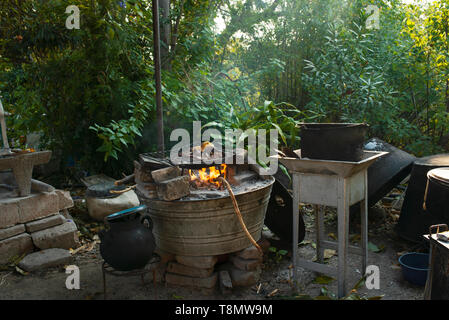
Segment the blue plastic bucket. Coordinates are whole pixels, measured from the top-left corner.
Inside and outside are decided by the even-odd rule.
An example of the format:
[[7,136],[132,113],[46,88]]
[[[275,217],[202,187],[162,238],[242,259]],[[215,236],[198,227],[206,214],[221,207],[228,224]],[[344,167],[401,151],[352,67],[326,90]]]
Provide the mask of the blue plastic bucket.
[[415,285],[422,286],[426,285],[427,276],[429,269],[429,254],[412,252],[402,255],[399,259],[399,263],[401,264],[403,277],[409,282]]

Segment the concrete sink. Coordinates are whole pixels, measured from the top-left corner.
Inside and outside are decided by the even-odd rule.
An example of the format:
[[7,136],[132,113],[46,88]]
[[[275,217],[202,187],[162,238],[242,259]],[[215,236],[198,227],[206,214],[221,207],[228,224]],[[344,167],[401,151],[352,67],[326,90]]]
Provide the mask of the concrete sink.
[[41,151],[39,152],[21,152],[13,153],[4,156],[0,156],[0,170],[7,170],[12,169],[15,179],[19,189],[19,196],[22,197],[28,196],[31,192],[31,187],[32,175],[33,169],[35,165],[45,164],[49,162],[51,157],[52,153],[51,151]]

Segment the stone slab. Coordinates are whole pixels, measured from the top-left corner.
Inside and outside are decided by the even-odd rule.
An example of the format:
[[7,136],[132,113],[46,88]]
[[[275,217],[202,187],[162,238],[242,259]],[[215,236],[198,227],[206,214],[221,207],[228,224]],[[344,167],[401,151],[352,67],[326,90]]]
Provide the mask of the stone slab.
[[43,230],[35,232],[31,234],[32,239],[35,246],[40,249],[57,248],[68,249],[76,247],[78,244],[77,229],[76,224],[72,221],[68,221],[61,225],[53,227]]
[[0,264],[4,264],[8,263],[11,258],[16,256],[20,256],[27,253],[32,252],[34,248],[31,237],[28,233],[22,233],[22,234],[0,241]]
[[214,270],[213,268],[209,268],[205,269],[192,267],[183,265],[178,263],[170,262],[167,267],[167,271],[171,273],[188,276],[196,278],[206,278],[211,276]]
[[59,214],[57,214],[52,216],[45,218],[33,221],[26,224],[26,230],[28,233],[32,233],[62,224],[66,222],[66,218]]
[[170,273],[166,273],[165,278],[166,284],[174,286],[180,286],[196,288],[203,288],[210,289],[215,287],[218,277],[216,272],[211,276],[207,278],[196,278],[180,275]]
[[56,248],[51,248],[40,251],[32,253],[28,255],[23,259],[21,261],[18,266],[22,269],[30,272],[56,266],[68,264],[72,262],[73,258],[70,251],[64,249]]
[[213,268],[218,260],[216,256],[210,256],[198,257],[186,256],[176,255],[176,261],[181,264],[192,267],[199,268],[207,269],[208,268]]
[[25,223],[52,215],[59,212],[59,199],[58,195],[55,191],[53,192],[48,192],[36,194],[32,194],[26,197],[21,198],[13,199],[18,206],[19,210],[20,223]]
[[58,200],[59,210],[63,210],[65,209],[72,208],[74,205],[74,203],[69,191],[57,190],[55,190],[55,191],[58,196]]
[[3,240],[17,235],[25,232],[25,226],[24,224],[20,224],[18,225],[3,229],[0,229],[0,240]]

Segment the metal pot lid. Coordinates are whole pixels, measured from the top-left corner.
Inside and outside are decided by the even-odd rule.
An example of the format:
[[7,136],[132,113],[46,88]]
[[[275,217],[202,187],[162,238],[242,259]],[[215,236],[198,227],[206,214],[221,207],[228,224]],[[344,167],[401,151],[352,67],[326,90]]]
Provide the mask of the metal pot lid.
[[142,205],[140,206],[131,208],[117,212],[106,217],[107,221],[112,222],[110,221],[115,221],[121,219],[135,214],[136,213],[143,211],[147,209],[147,207],[146,205]]
[[432,180],[435,180],[445,185],[449,186],[449,167],[444,167],[446,168],[439,168],[431,170],[428,172],[427,177]]
[[85,194],[86,197],[97,198],[114,198],[119,196],[121,194],[114,194],[110,192],[111,190],[116,191],[121,191],[127,188],[123,185],[117,186],[112,183],[97,183],[99,184],[95,184],[88,187]]

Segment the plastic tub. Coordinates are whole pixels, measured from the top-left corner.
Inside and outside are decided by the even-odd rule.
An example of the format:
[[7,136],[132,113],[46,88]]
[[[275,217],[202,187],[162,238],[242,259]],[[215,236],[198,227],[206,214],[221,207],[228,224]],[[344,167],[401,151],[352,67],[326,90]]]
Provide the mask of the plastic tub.
[[399,259],[402,269],[402,273],[405,279],[409,282],[415,285],[422,286],[426,285],[427,276],[429,269],[429,254],[425,253],[419,253],[413,252],[402,255]]

